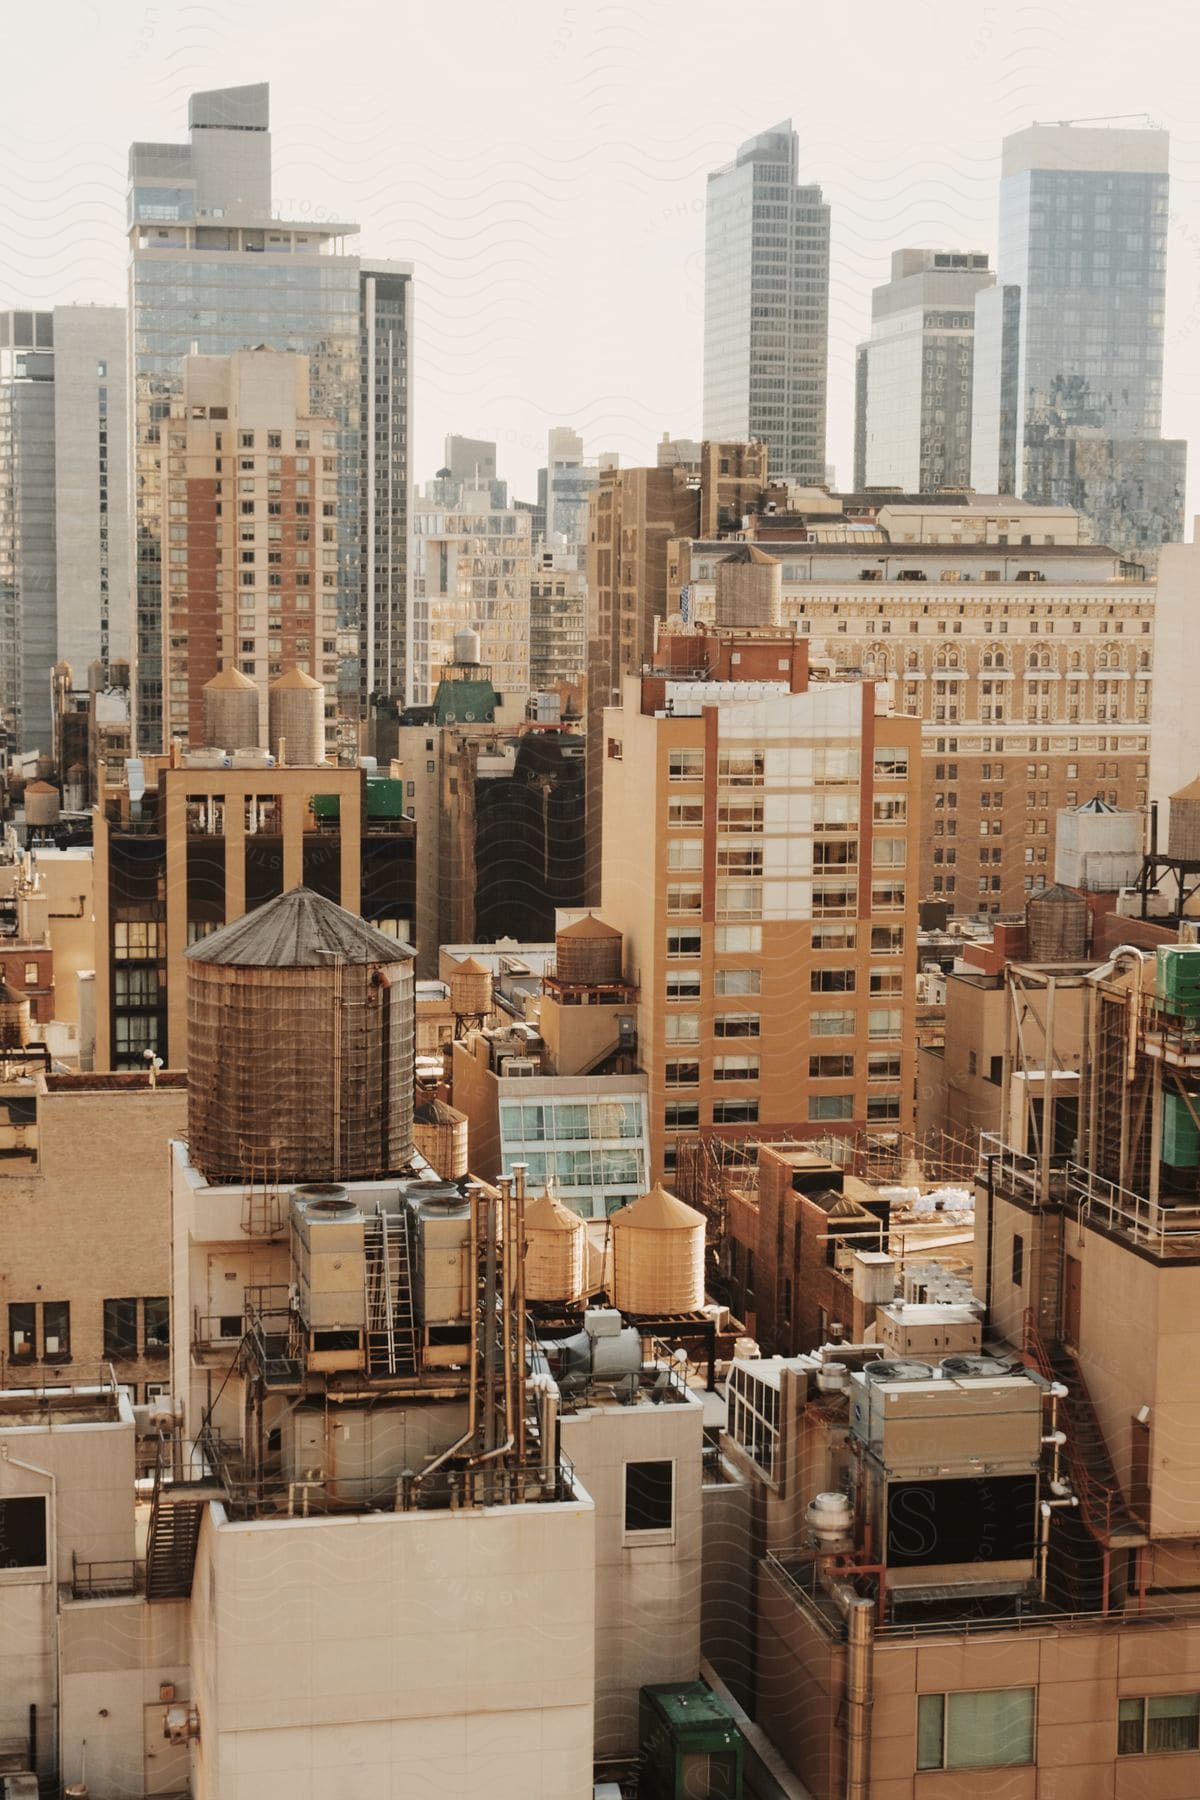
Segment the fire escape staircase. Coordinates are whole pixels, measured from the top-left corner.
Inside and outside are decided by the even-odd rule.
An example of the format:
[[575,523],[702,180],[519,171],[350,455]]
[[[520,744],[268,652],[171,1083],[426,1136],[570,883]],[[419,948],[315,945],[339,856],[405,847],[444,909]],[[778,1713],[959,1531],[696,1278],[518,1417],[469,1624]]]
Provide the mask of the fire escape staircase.
[[366,1220],[364,1228],[367,1372],[369,1376],[415,1376],[418,1370],[411,1270],[411,1245],[407,1209],[396,1214],[380,1211]]
[[196,1551],[204,1509],[212,1500],[224,1501],[227,1495],[223,1484],[214,1479],[172,1482],[166,1480],[161,1458],[156,1473],[147,1543],[146,1566],[146,1599],[151,1602],[189,1597],[191,1593]]
[[1145,1526],[1125,1501],[1098,1416],[1076,1357],[1062,1342],[1044,1340],[1031,1316],[1026,1319],[1026,1359],[1048,1380],[1058,1382],[1067,1389],[1067,1398],[1061,1402],[1059,1418],[1066,1437],[1065,1454],[1072,1485],[1078,1499],[1082,1521],[1091,1536],[1106,1550],[1125,1550],[1145,1545],[1150,1541]]

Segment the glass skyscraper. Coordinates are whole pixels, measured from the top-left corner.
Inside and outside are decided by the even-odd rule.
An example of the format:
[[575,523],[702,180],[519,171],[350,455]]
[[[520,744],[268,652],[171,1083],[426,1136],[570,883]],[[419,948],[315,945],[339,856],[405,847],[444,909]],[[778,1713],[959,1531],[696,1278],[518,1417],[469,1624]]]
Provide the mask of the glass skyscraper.
[[0,312],[0,718],[14,747],[52,753],[51,671],[60,659],[68,660],[81,684],[93,660],[108,665],[127,654],[129,557],[126,532],[125,325],[123,310],[114,307],[68,306],[42,312]]
[[703,433],[706,440],[766,442],[770,476],[816,486],[825,482],[830,216],[819,186],[798,184],[798,139],[788,120],[742,144],[733,163],[708,175],[706,208],[705,315]]
[[[395,531],[407,536],[407,500],[395,505],[391,484],[407,485],[409,315],[407,293],[397,303],[394,288],[409,281],[407,265],[380,265],[375,276],[344,250],[344,240],[359,228],[350,223],[281,220],[272,216],[268,89],[264,84],[195,94],[189,102],[189,144],[134,143],[130,153],[130,341],[134,408],[136,737],[139,749],[153,752],[187,729],[186,642],[172,648],[170,616],[186,609],[186,552],[177,584],[171,574],[172,496],[181,474],[164,454],[163,426],[182,398],[183,358],[190,352],[217,356],[263,346],[309,357],[312,414],[336,421],[338,441],[332,467],[322,471],[322,500],[328,503],[334,542],[322,547],[321,595],[339,641],[338,707],[348,725],[358,715],[363,695],[395,680],[394,669],[378,666],[377,651],[404,642],[403,621],[390,622],[392,606],[406,607],[406,557],[400,566]],[[225,486],[231,506],[237,497],[232,457]]]
[[1003,146],[997,287],[977,299],[972,473],[975,487],[1078,508],[1089,518],[1094,538],[1138,560],[1182,536],[1186,445],[1160,438],[1169,188],[1167,132],[1155,130],[1094,129],[1059,125],[1031,127],[1006,139]]
[[872,292],[872,335],[857,351],[854,487],[858,492],[868,487],[893,487],[912,494],[970,485],[973,340],[976,293],[994,282],[985,254],[905,248],[893,253],[891,279]]

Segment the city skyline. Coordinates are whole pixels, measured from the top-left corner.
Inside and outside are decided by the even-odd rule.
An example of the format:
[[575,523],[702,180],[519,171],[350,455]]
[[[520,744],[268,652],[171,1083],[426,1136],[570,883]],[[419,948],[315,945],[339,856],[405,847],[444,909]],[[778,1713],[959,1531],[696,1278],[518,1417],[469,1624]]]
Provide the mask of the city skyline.
[[[930,7],[941,34],[936,56],[922,59],[883,12],[873,21],[875,58],[835,59],[821,93],[808,93],[787,53],[799,26],[774,20],[770,68],[753,52],[754,14],[741,45],[719,30],[716,8],[700,6],[689,25],[692,81],[649,111],[643,102],[670,41],[663,19],[536,9],[513,28],[469,14],[480,73],[438,80],[433,22],[411,25],[432,79],[397,105],[347,46],[323,43],[319,60],[306,54],[308,8],[285,39],[269,5],[237,32],[219,10],[180,19],[118,4],[100,32],[86,7],[71,8],[79,31],[65,34],[59,88],[68,124],[51,138],[34,87],[12,96],[0,142],[12,173],[0,243],[0,288],[8,305],[122,300],[123,157],[129,139],[173,139],[188,91],[271,80],[278,203],[294,199],[316,216],[358,218],[364,255],[414,261],[417,273],[415,478],[434,473],[446,432],[494,437],[515,497],[531,498],[549,427],[573,424],[591,455],[611,447],[628,463],[651,463],[658,436],[700,434],[704,177],[771,121],[794,114],[800,134],[800,179],[820,184],[833,210],[828,452],[844,486],[851,471],[854,345],[867,334],[871,289],[885,279],[892,250],[911,243],[995,252],[1001,138],[1038,118],[1129,112],[1147,104],[1173,138],[1163,435],[1194,437],[1200,402],[1200,204],[1190,179],[1200,148],[1182,72],[1198,29],[1181,7],[1154,8],[1180,53],[1167,68],[1154,61],[1153,35],[1116,55],[1113,27],[1076,7],[1014,25],[982,6],[955,15]],[[835,25],[807,23],[811,51],[837,50]],[[1058,52],[1075,37],[1069,77]]]

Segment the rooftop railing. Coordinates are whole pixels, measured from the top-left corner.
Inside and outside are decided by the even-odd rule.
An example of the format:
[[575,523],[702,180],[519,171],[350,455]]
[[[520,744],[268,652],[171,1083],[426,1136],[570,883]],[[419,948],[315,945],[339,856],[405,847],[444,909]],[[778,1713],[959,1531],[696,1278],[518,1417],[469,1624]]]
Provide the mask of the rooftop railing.
[[1083,1222],[1099,1226],[1161,1256],[1200,1253],[1200,1204],[1177,1199],[1152,1200],[1066,1158],[1052,1157],[1044,1190],[1040,1159],[1011,1149],[997,1133],[980,1133],[981,1180],[986,1180],[990,1165],[992,1182],[1026,1198],[1034,1207],[1051,1203],[1065,1206]]

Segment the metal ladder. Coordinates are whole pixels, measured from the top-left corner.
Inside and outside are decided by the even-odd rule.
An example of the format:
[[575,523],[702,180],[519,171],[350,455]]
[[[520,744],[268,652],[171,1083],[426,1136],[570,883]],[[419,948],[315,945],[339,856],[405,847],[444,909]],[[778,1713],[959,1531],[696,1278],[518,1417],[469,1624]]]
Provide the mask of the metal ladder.
[[372,1376],[416,1374],[417,1364],[407,1211],[397,1214],[379,1213],[366,1221],[364,1238],[367,1321],[367,1373]]

